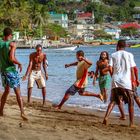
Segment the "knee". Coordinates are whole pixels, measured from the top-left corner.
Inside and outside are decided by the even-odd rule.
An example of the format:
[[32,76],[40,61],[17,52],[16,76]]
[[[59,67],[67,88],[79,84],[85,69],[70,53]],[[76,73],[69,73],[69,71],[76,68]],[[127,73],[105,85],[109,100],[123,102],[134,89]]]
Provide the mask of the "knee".
[[5,88],[5,93],[9,94],[8,93],[10,92],[10,88],[8,87]]

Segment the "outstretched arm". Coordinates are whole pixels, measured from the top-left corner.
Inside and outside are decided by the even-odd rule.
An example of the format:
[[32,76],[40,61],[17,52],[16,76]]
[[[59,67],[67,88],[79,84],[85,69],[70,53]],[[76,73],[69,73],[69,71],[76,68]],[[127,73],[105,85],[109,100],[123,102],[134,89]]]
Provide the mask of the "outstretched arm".
[[43,64],[43,68],[45,73],[46,81],[48,78],[48,76],[46,63],[47,58],[45,53],[44,55]]
[[15,56],[16,46],[15,42],[11,42],[10,45],[10,56],[9,57],[11,62],[12,62],[17,65],[18,65],[19,70],[20,68],[20,73],[22,70],[22,64],[17,60]]
[[75,66],[79,63],[77,62],[73,62],[75,63],[65,64],[65,68],[72,66]]

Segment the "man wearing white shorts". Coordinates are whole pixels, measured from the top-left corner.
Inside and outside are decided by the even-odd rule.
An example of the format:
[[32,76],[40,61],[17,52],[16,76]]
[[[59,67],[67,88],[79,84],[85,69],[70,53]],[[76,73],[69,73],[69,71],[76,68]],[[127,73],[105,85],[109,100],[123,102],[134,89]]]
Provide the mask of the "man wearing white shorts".
[[[36,82],[38,88],[41,89],[42,89],[43,103],[43,105],[45,105],[46,91],[46,87],[45,78],[43,77],[46,77],[46,81],[48,78],[46,63],[46,53],[45,55],[42,51],[42,46],[38,44],[36,47],[36,52],[31,53],[30,56],[29,64],[25,75],[23,76],[23,80],[26,80],[26,78],[28,75],[29,73],[28,82],[28,103],[30,103],[30,101],[33,85],[34,87],[34,82]],[[41,66],[43,63],[43,67],[45,75],[45,76],[44,75],[41,70]]]
[[46,87],[44,76],[41,71],[42,70],[38,71],[32,70],[32,71],[29,77],[28,82],[28,88],[33,88],[34,82],[36,82],[38,88],[41,89],[45,87]]

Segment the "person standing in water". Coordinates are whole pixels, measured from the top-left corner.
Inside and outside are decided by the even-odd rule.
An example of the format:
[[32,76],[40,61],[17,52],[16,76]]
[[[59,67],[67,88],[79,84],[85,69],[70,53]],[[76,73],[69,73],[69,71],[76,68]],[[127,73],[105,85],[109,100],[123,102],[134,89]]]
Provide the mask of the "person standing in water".
[[16,95],[16,97],[20,110],[22,119],[24,120],[28,120],[24,113],[23,104],[21,95],[20,86],[20,78],[18,73],[16,69],[16,64],[21,73],[22,69],[22,66],[20,62],[19,62],[15,56],[16,47],[16,43],[12,41],[12,31],[9,27],[5,28],[3,32],[4,36],[5,37],[1,40],[0,41],[0,68],[2,80],[2,83],[4,87],[4,92],[1,98],[0,109],[0,116],[3,116],[3,110],[8,96],[10,92],[10,88],[13,88]]

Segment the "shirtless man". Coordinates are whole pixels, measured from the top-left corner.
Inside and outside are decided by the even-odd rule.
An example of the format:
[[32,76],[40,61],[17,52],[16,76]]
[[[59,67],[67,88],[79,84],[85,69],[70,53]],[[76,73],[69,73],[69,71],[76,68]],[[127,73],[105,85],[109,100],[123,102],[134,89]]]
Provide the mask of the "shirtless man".
[[101,93],[102,94],[104,99],[104,103],[108,102],[107,101],[107,89],[109,89],[110,82],[110,78],[109,73],[108,71],[104,72],[103,69],[106,69],[104,68],[108,67],[109,60],[109,56],[107,52],[106,51],[102,51],[104,52],[101,52],[100,57],[96,64],[96,70],[94,78],[93,85],[95,85],[95,82],[97,78],[99,72],[99,85]]
[[32,90],[34,83],[35,81],[39,89],[42,89],[43,102],[43,106],[45,105],[46,91],[46,86],[44,77],[41,70],[41,66],[43,63],[43,68],[45,73],[46,81],[48,78],[48,76],[46,68],[46,53],[45,55],[42,51],[42,47],[39,43],[36,47],[36,52],[34,52],[30,54],[29,63],[26,73],[23,77],[23,80],[27,80],[26,79],[29,73],[28,84],[28,101],[26,102],[30,103],[30,101]]

